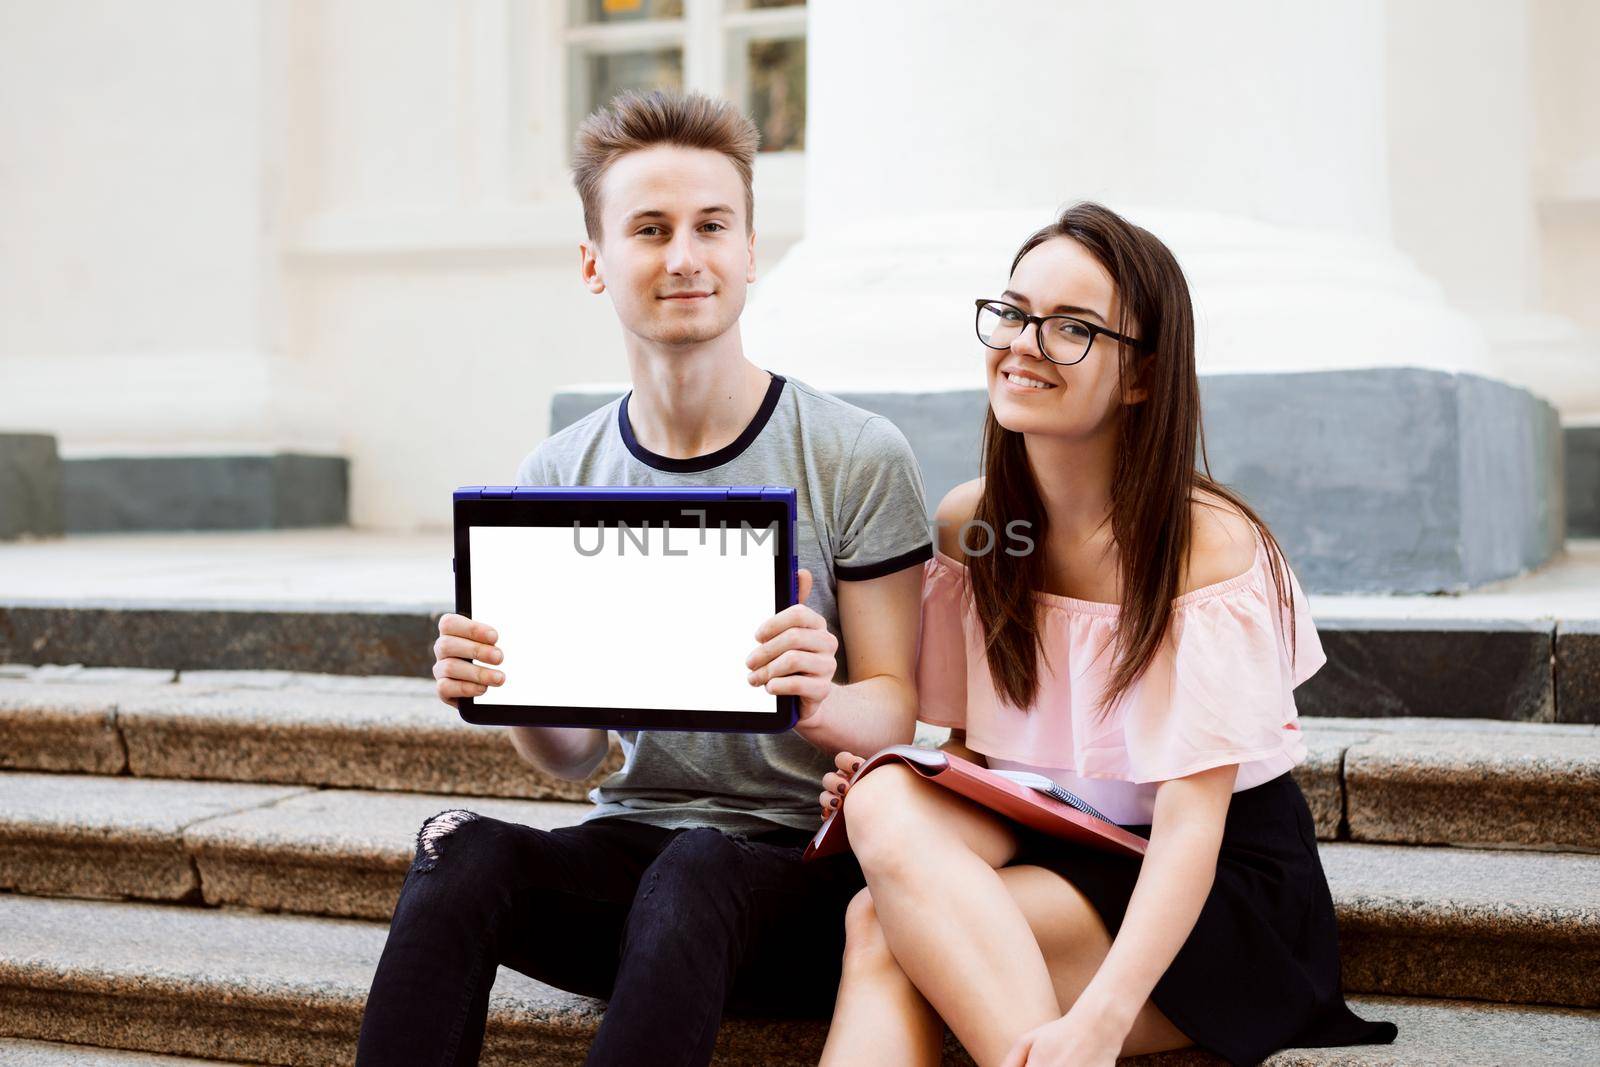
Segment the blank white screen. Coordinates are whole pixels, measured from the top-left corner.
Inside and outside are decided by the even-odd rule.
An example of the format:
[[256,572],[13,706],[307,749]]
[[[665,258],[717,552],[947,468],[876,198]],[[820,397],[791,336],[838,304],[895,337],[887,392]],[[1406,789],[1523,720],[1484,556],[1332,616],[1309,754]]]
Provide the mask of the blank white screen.
[[745,658],[756,648],[755,630],[774,613],[774,559],[777,549],[776,531],[741,536],[741,530],[667,528],[630,523],[626,535],[612,522],[602,527],[469,527],[472,617],[498,631],[505,683],[474,699],[477,704],[669,709],[771,713],[776,698],[748,682]]

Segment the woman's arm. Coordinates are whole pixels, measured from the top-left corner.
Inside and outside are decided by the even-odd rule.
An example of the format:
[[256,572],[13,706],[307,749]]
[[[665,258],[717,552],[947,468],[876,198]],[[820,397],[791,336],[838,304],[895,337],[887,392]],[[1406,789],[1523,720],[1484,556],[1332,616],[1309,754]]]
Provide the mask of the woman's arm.
[[1225,820],[1238,769],[1235,763],[1158,784],[1150,841],[1123,923],[1104,961],[1071,1010],[1085,1012],[1115,1026],[1124,1037],[1154,987],[1190,934],[1213,884]]

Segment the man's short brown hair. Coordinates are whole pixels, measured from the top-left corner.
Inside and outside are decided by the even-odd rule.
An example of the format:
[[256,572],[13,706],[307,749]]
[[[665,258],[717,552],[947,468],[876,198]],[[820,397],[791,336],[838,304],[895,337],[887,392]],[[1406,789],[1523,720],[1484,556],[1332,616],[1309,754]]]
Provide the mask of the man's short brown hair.
[[586,232],[591,240],[598,240],[601,232],[600,184],[607,169],[620,155],[662,144],[720,152],[734,164],[744,184],[747,232],[753,224],[753,162],[760,138],[755,124],[731,104],[697,93],[657,89],[643,93],[631,90],[622,93],[584,119],[577,132],[573,162],[573,180],[582,202]]

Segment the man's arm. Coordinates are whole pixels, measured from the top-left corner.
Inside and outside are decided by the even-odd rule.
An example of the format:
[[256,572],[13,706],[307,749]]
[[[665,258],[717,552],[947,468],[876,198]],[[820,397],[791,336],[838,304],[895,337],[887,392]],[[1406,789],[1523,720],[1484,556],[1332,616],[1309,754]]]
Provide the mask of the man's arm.
[[813,714],[796,726],[796,731],[830,756],[844,750],[869,755],[890,744],[909,743],[914,736],[916,711],[915,666],[923,575],[920,564],[875,579],[839,582],[836,588],[841,633],[848,652],[849,684],[834,684]]
[[603,761],[609,750],[609,742],[606,730],[585,728],[533,727],[514,726],[509,728],[512,745],[523,760],[557,777],[568,780],[581,780],[588,777]]

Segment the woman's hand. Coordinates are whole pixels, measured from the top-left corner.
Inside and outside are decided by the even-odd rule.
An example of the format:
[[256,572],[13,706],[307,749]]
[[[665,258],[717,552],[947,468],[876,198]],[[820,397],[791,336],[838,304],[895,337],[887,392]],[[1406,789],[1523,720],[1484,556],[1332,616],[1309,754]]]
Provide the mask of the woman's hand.
[[824,819],[840,808],[850,780],[863,762],[863,758],[842,750],[835,756],[835,762],[838,772],[830,772],[824,775],[823,781],[824,791],[818,795]]
[[1065,1016],[1035,1028],[1021,1036],[1006,1057],[1003,1067],[1114,1067],[1127,1032],[1104,1014],[1085,1009],[1080,1011],[1076,1005]]

